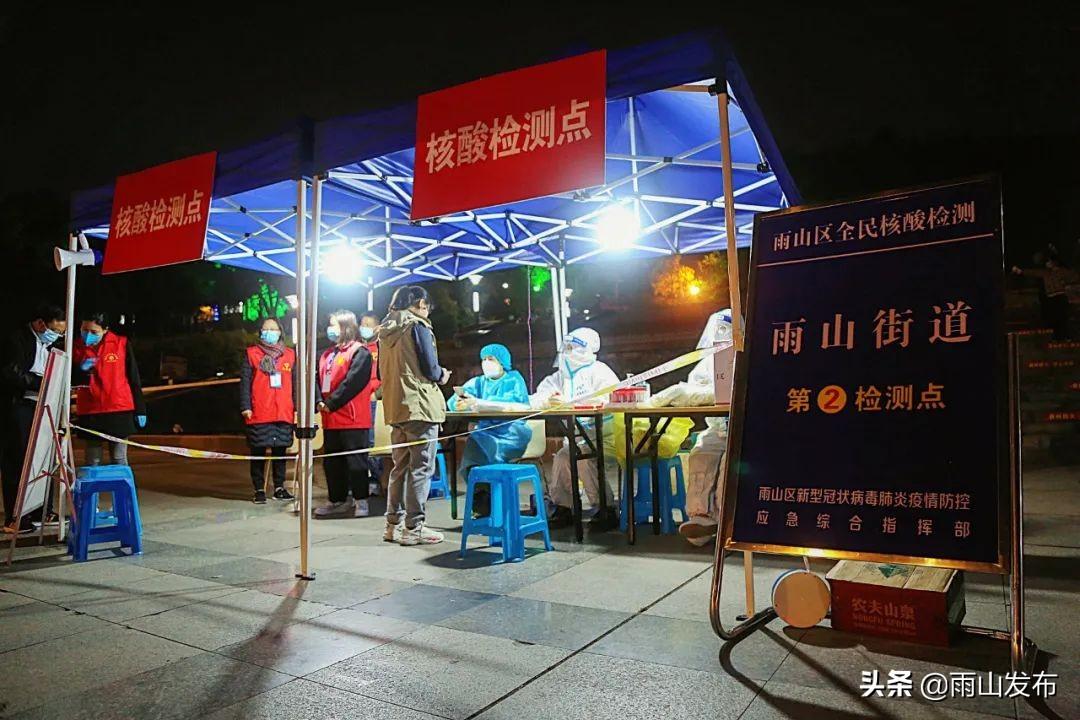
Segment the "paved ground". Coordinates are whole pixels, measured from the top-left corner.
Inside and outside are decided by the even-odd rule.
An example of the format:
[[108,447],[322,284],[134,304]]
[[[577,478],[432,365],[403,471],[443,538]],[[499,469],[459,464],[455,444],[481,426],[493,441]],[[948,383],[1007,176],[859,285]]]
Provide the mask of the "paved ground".
[[[747,718],[889,718],[1080,717],[1080,646],[1076,594],[1080,581],[1080,468],[1030,472],[1027,481],[1029,635],[1045,650],[1040,663],[1060,675],[1057,698],[1043,708],[990,699],[929,703],[914,699],[862,699],[858,690],[861,670],[946,671],[964,669],[1005,671],[1008,651],[1002,643],[966,639],[947,651],[882,641],[821,628],[795,631],[778,622],[723,651],[706,620],[712,553],[690,550],[674,538],[656,538],[645,532],[631,550],[615,532],[575,545],[563,536],[553,553],[534,552],[523,564],[500,566],[495,551],[479,549],[458,560],[459,524],[449,520],[447,501],[432,502],[433,525],[447,529],[447,544],[426,548],[402,548],[381,543],[381,518],[313,523],[315,583],[296,582],[298,520],[283,505],[251,506],[243,464],[184,460],[135,454],[145,529],[145,554],[131,559],[102,551],[90,562],[74,565],[56,548],[23,548],[14,569],[0,574],[0,718],[436,718]],[[968,623],[1004,629],[1007,621],[1007,594],[1000,577],[968,576]],[[779,570],[796,565],[792,561],[759,558],[754,581],[762,601]],[[728,623],[741,608],[741,571],[734,560],[722,602]]]

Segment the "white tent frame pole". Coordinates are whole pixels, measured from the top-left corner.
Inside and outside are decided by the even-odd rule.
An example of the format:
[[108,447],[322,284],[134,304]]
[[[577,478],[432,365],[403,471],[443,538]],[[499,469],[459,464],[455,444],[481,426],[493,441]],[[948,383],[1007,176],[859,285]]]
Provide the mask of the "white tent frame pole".
[[[71,392],[73,347],[75,330],[75,298],[77,275],[77,264],[73,262],[67,269],[65,318],[66,328],[64,345],[67,358],[62,397],[66,399],[62,404],[61,425],[64,435],[62,441],[65,455],[59,459],[70,467],[74,467],[74,462],[71,425]],[[62,490],[56,494],[56,512],[59,519],[58,541],[65,541],[67,525],[64,521],[64,506],[65,494]],[[74,253],[79,249],[78,235],[72,232],[69,236],[69,250]]]
[[740,277],[736,244],[737,240],[732,165],[731,136],[729,121],[729,110],[728,106],[730,99],[726,82],[717,86],[717,100],[720,129],[725,221],[727,240],[728,277],[732,315],[732,332],[736,352],[742,352],[744,345],[744,332],[741,309]]
[[565,262],[558,268],[560,291],[560,307],[561,329],[563,339],[568,333],[569,301],[567,294],[567,287]]
[[[310,427],[310,412],[309,401],[313,376],[308,367],[307,340],[307,307],[306,250],[307,194],[306,181],[300,178],[297,182],[297,199],[296,210],[297,228],[295,240],[296,260],[296,283],[298,304],[297,373],[299,378],[298,399],[298,425],[302,428]],[[309,579],[310,520],[311,514],[308,497],[305,491],[308,462],[308,452],[311,446],[311,440],[305,436],[298,439],[298,452],[296,468],[298,507],[300,518],[300,571],[296,576],[303,579]]]
[[[307,346],[309,375],[308,394],[306,399],[307,411],[307,427],[315,428],[316,387],[317,379],[317,341],[319,321],[319,290],[322,193],[323,177],[316,175],[312,181],[312,214],[310,289],[310,296],[308,300],[308,311]],[[305,498],[307,511],[305,520],[310,522],[312,508],[313,484],[314,471],[313,442],[309,441],[306,448],[305,471],[302,490]],[[304,547],[304,558],[308,557],[310,549],[310,532],[306,532],[301,539]],[[303,570],[306,579],[313,580],[316,575],[305,562]]]
[[554,332],[556,348],[556,353],[561,352],[564,340],[563,325],[561,318],[562,311],[561,296],[562,294],[559,285],[559,275],[558,268],[554,266],[550,266],[552,296]]
[[[732,332],[735,350],[742,353],[744,346],[744,329],[742,320],[740,278],[737,250],[737,226],[736,228],[732,162],[731,137],[728,105],[730,98],[726,81],[717,84],[717,100],[721,139],[720,143],[722,167],[729,289],[732,314]],[[748,551],[743,553],[746,617],[752,619],[755,615],[755,603],[753,575],[753,553]]]

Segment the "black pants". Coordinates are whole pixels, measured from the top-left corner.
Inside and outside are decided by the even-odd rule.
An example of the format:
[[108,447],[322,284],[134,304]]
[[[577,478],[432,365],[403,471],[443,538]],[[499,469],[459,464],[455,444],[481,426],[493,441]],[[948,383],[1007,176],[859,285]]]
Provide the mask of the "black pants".
[[[350,455],[324,458],[323,465],[327,481],[329,501],[337,503],[345,501],[351,488],[354,500],[365,499],[369,496],[370,468],[366,454],[352,454]],[[348,429],[346,430],[324,430],[323,453],[331,453],[370,448],[369,429]]]
[[[283,459],[287,448],[283,447],[272,447],[268,449],[272,458],[270,461],[272,478],[275,489],[283,487],[286,473],[286,461]],[[267,460],[250,460],[250,475],[255,491],[264,490],[265,486],[264,468]],[[263,454],[267,448],[252,448],[252,454]]]
[[[31,400],[18,399],[8,408],[3,435],[2,459],[0,459],[0,479],[2,483],[3,503],[5,523],[10,523],[15,510],[25,452],[28,445],[36,406],[36,402]],[[30,514],[32,519],[39,519],[41,514],[40,509]]]
[[1063,341],[1069,339],[1069,322],[1070,306],[1068,297],[1065,293],[1057,295],[1048,296],[1045,305],[1045,313],[1048,321],[1053,331],[1052,340],[1057,341]]

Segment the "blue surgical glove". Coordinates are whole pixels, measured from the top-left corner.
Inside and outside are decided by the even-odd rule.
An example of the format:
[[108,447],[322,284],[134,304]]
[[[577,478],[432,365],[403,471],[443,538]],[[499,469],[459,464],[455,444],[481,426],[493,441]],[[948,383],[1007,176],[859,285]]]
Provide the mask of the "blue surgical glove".
[[136,417],[137,423],[139,428],[145,428],[147,421],[147,415],[139,415]]
[[96,365],[96,357],[87,357],[80,365],[80,369],[84,372],[88,372],[93,369]]

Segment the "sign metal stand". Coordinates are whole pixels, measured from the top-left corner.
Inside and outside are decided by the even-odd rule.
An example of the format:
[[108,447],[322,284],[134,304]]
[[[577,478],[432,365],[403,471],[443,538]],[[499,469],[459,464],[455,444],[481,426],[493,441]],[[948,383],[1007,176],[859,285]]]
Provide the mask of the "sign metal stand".
[[[1010,606],[1010,628],[1007,632],[965,625],[961,628],[965,633],[1010,642],[1010,666],[1013,672],[1031,672],[1039,647],[1025,635],[1025,600],[1023,566],[1023,502],[1021,424],[1019,405],[1019,345],[1015,333],[1008,336],[1009,349],[1010,481],[1011,493],[1010,514],[1011,548],[1009,570]],[[710,598],[709,617],[715,634],[726,642],[736,642],[777,617],[775,609],[770,606],[756,613],[729,629],[724,627],[720,611],[720,597],[723,581],[724,561],[728,552],[722,542],[717,541]],[[726,453],[718,481],[723,485],[720,496],[726,499]],[[728,508],[726,502],[721,509],[721,526]],[[753,579],[751,575],[744,579],[751,593]]]
[[[1008,335],[1006,343],[997,340],[985,347],[997,347],[987,361],[1007,368],[1007,375],[999,385],[996,420],[998,484],[996,497],[983,496],[972,501],[983,503],[983,517],[989,521],[990,514],[984,504],[995,500],[997,533],[983,536],[983,546],[964,551],[947,545],[938,547],[938,554],[925,557],[904,550],[903,543],[876,547],[835,538],[828,544],[815,547],[805,541],[808,535],[799,533],[797,518],[786,529],[794,531],[773,540],[766,534],[747,533],[748,524],[743,523],[742,537],[737,537],[735,513],[741,462],[742,423],[740,418],[729,437],[729,448],[718,470],[721,503],[719,523],[722,531],[717,541],[710,598],[709,615],[714,632],[726,643],[735,642],[777,617],[776,609],[769,607],[740,617],[741,622],[729,628],[722,624],[720,604],[725,558],[729,552],[737,550],[809,557],[845,558],[926,565],[978,572],[987,572],[1009,576],[1011,604],[1009,631],[963,626],[964,633],[1010,642],[1010,665],[1014,672],[1030,672],[1038,647],[1025,637],[1023,555],[1023,498],[1021,452],[1021,423],[1019,393],[1019,351],[1016,336]],[[733,415],[746,413],[749,369],[747,353],[740,352],[736,362],[736,394],[732,410]],[[924,190],[941,190],[947,199],[966,186],[985,199],[987,177]],[[869,199],[895,203],[898,209],[903,202],[920,197],[921,189],[892,193]],[[893,245],[884,249],[853,248],[844,257],[902,250],[902,240],[895,240]],[[936,245],[986,238],[991,243],[990,234],[941,239],[929,237],[921,242]],[[1001,272],[993,263],[987,264],[985,255],[978,255],[982,272]],[[775,251],[770,257],[772,267],[802,262],[798,259],[777,261]],[[752,263],[750,308],[752,314],[755,301],[753,286],[754,268]],[[994,561],[987,559],[991,539],[996,539]],[[728,458],[731,451],[736,453],[734,469],[728,472]],[[759,477],[772,477],[768,468],[755,467]],[[992,247],[985,252],[996,257],[1000,265],[1000,249]],[[799,505],[785,502],[778,513]],[[752,585],[752,576],[748,573],[746,579],[748,593]],[[1000,244],[1000,223],[993,235]],[[775,214],[800,212],[801,207]],[[1001,332],[998,320],[989,325]],[[987,306],[990,295],[980,298]],[[988,422],[983,436],[990,432]]]
[[[57,377],[58,369],[66,372],[67,356],[59,350],[53,350],[48,360],[31,429],[30,440],[26,448],[19,486],[11,522],[18,528],[25,512],[29,493],[34,485],[41,482],[46,483],[41,501],[42,521],[37,533],[38,544],[44,544],[47,510],[53,495],[54,477],[59,483],[61,493],[57,496],[60,504],[66,497],[69,507],[74,508],[71,489],[74,481],[69,454],[65,452],[65,447],[70,447],[69,438],[57,421],[56,410],[62,415],[64,411],[63,406],[53,409],[48,398],[54,395],[57,405],[68,402],[67,396],[61,392],[54,392],[52,384],[66,382],[65,377]],[[54,457],[37,467],[38,445],[44,441],[52,446],[51,452]],[[6,562],[8,566],[12,564],[19,534],[15,532],[11,535]],[[64,536],[64,517],[60,514],[57,535],[61,541]],[[41,428],[48,423],[48,435],[43,437]],[[58,367],[58,360],[63,360],[64,368]]]

